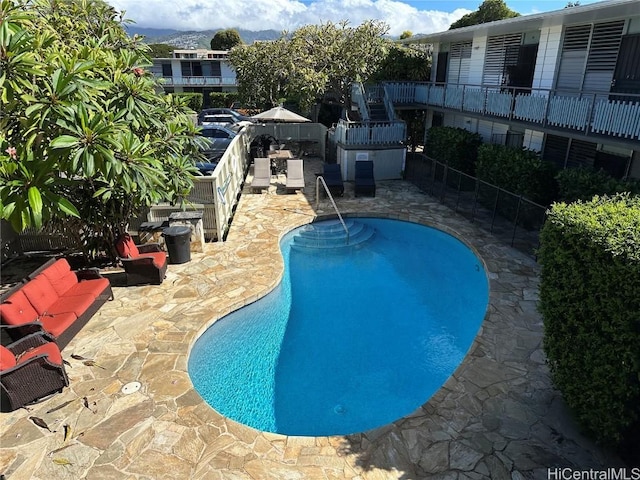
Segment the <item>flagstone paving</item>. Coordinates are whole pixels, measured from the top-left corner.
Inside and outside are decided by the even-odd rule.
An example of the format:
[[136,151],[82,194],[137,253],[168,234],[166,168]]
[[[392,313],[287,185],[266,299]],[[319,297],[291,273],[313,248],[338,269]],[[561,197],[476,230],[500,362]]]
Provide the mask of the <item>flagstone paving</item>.
[[[303,193],[285,194],[283,176],[266,193],[254,194],[245,186],[227,241],[207,244],[205,253],[193,253],[190,263],[169,266],[166,280],[159,286],[123,287],[121,273],[110,273],[116,299],[107,303],[63,351],[71,384],[60,394],[28,409],[0,415],[0,471],[8,479],[359,479],[500,479],[547,478],[547,467],[598,468],[621,465],[618,460],[579,434],[558,392],[552,387],[542,348],[542,321],[536,310],[539,270],[533,259],[511,249],[403,181],[379,182],[375,198],[353,198],[353,186],[348,183],[344,197],[336,200],[341,212],[389,217],[432,225],[454,233],[470,245],[484,260],[490,281],[490,305],[483,325],[466,359],[441,389],[416,412],[385,427],[355,435],[324,437],[293,437],[260,432],[220,416],[195,393],[186,370],[190,346],[205,329],[222,316],[265,295],[279,282],[283,268],[278,239],[291,229],[333,212],[326,198],[315,209],[314,173],[321,170],[319,161],[306,159],[307,190]],[[132,381],[142,382],[141,390],[125,396],[120,388]],[[40,428],[30,420],[30,416],[42,418],[52,431]],[[72,353],[95,360],[96,367],[71,358]],[[71,427],[70,439],[64,440],[64,424]]]

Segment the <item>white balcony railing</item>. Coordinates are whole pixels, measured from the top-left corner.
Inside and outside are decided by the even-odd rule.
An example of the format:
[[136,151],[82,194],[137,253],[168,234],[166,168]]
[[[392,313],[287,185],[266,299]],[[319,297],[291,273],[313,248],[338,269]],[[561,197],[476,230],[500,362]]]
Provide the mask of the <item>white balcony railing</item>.
[[406,139],[406,124],[402,121],[374,122],[347,122],[341,119],[335,128],[334,137],[335,141],[344,145],[399,145]]
[[232,85],[236,85],[236,79],[233,77],[212,77],[196,76],[174,77],[164,76],[163,79],[166,86],[209,86]]
[[401,83],[387,82],[385,86],[385,92],[394,104],[420,104],[436,106],[458,111],[516,120],[531,123],[543,127],[561,128],[591,134],[607,135],[628,139],[640,139],[640,94],[547,90],[543,89],[503,88],[497,86],[415,83]]

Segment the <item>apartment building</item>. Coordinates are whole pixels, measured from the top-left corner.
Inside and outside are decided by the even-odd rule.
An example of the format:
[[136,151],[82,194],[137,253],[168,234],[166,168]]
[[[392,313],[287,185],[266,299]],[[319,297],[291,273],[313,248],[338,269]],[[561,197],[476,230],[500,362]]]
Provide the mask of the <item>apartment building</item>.
[[472,26],[408,39],[404,42],[433,44],[433,64],[431,81],[425,84],[384,84],[384,96],[397,108],[422,108],[426,110],[427,128],[439,125],[456,126],[481,134],[485,142],[506,144],[541,151],[542,157],[562,168],[588,166],[603,169],[616,177],[640,178],[640,2],[636,0],[613,0]]
[[233,92],[237,91],[236,75],[228,61],[228,51],[222,51],[198,49],[182,50],[174,50],[172,58],[154,58],[151,70],[155,76],[163,79],[163,84],[165,92],[193,92],[202,93],[205,107],[209,106],[209,92]]

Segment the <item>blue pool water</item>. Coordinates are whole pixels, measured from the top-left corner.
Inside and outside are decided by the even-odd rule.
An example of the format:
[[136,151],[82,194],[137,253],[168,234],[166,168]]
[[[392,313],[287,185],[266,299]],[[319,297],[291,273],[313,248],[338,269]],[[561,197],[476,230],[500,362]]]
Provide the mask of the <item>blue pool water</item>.
[[188,369],[195,388],[206,401],[222,415],[260,430],[291,435],[317,436],[356,433],[384,425],[411,413],[428,400],[452,374],[467,352],[483,320],[488,302],[488,282],[482,263],[461,241],[439,230],[412,223],[384,219],[359,218],[349,219],[351,238],[347,248],[338,222],[319,222],[288,233],[280,243],[286,269],[281,284],[265,297],[217,321],[196,342],[190,354]]

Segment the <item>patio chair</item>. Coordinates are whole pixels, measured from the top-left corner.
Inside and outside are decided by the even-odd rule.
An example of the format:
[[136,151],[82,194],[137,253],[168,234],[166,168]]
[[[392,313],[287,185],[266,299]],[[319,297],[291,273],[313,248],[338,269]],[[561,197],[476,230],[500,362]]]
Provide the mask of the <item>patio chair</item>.
[[261,190],[270,186],[271,176],[271,163],[269,158],[254,158],[254,173],[252,181],[251,186],[254,192],[257,190]]
[[69,382],[64,366],[60,351],[52,336],[42,332],[36,332],[28,335],[6,345],[0,345],[0,352],[1,408],[3,412],[12,411],[61,391]]
[[167,266],[167,256],[158,243],[149,243],[140,245],[136,245],[129,234],[125,234],[116,242],[116,247],[126,274],[127,285],[154,284],[161,284],[165,277]]
[[373,161],[355,161],[355,194],[356,198],[360,194],[375,196],[376,186],[374,176]]
[[344,193],[344,184],[341,172],[340,164],[329,164],[325,163],[323,166],[323,177],[328,188],[332,196],[342,196]]
[[297,190],[303,190],[305,186],[304,173],[304,167],[302,159],[287,159],[287,171],[286,186],[287,192],[291,192]]

